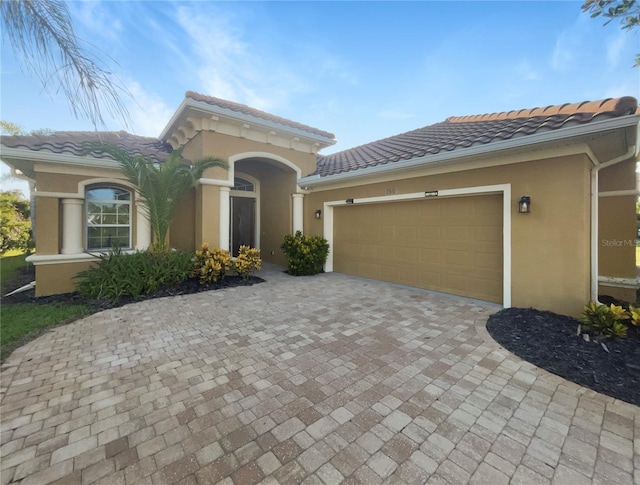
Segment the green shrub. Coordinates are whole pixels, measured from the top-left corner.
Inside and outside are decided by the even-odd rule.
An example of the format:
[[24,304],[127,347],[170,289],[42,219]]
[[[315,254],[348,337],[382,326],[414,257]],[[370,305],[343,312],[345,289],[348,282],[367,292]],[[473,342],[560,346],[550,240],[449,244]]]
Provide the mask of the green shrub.
[[161,253],[156,253],[147,251],[128,254],[122,253],[119,248],[115,248],[107,254],[99,256],[99,261],[97,265],[79,273],[76,278],[80,280],[76,285],[77,291],[83,296],[94,299],[106,299],[115,301],[123,297],[138,297],[151,294],[167,286],[178,284],[188,278],[192,263],[192,254],[182,251],[173,251]]
[[196,250],[191,271],[191,276],[199,278],[201,284],[213,282],[223,279],[231,268],[231,258],[228,251],[217,248],[210,249],[207,243],[204,243],[200,250]]
[[297,276],[304,275],[312,275],[321,272],[329,251],[329,245],[326,239],[319,236],[303,236],[301,232],[297,231],[294,235],[285,235],[281,248],[288,258],[288,273]]
[[591,301],[584,308],[581,319],[585,329],[597,336],[601,336],[605,338],[612,337],[617,337],[621,338],[626,337],[628,328],[626,321],[630,319],[630,314],[623,307],[612,304],[609,306]]
[[260,270],[261,266],[260,250],[256,248],[252,248],[248,246],[242,245],[239,249],[238,257],[232,261],[232,269],[240,276],[244,279],[247,279],[253,270]]

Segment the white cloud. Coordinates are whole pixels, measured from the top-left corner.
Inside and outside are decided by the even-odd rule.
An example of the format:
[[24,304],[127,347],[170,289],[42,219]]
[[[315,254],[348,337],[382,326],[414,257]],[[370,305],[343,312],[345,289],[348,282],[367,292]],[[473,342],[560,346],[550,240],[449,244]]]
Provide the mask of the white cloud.
[[613,80],[611,84],[605,87],[604,92],[604,98],[613,98],[625,96],[633,96],[637,98],[640,97],[640,91],[637,77],[635,80],[627,79],[629,80]]
[[404,120],[412,118],[417,115],[413,113],[409,113],[405,111],[394,109],[386,109],[388,110],[383,110],[377,113],[377,116],[382,119],[391,121],[398,120]]
[[561,71],[569,69],[574,59],[574,55],[576,50],[576,42],[569,31],[565,30],[558,36],[551,59],[551,65],[553,69]]
[[613,68],[619,65],[622,56],[626,46],[626,40],[630,37],[626,31],[622,31],[624,32],[619,32],[615,35],[610,37],[606,40],[606,47],[607,59],[609,66],[609,68]]
[[305,96],[323,89],[325,80],[353,85],[357,80],[346,62],[339,56],[327,51],[320,43],[291,42],[282,38],[268,30],[271,27],[249,22],[241,15],[232,16],[216,3],[199,3],[193,8],[182,5],[178,8],[176,17],[178,25],[186,34],[183,39],[183,61],[188,72],[193,72],[200,85],[191,89],[201,89],[206,94],[243,103],[262,110],[282,114],[295,109],[294,104]]
[[140,84],[134,81],[129,81],[126,86],[133,99],[128,105],[130,115],[134,133],[139,135],[157,137],[166,126],[175,110],[171,108],[157,95],[143,89]]
[[531,81],[539,79],[539,73],[531,64],[527,59],[522,59],[515,67],[515,73],[517,77],[524,81]]
[[[92,45],[91,37],[99,36],[113,43],[120,43],[121,35],[123,28],[122,23],[120,19],[109,14],[104,7],[103,2],[87,1],[79,2],[67,2],[72,15],[75,30],[86,34],[79,36]],[[126,2],[121,3],[123,4],[118,5],[120,14],[126,5]]]
[[[191,67],[196,74],[206,94],[241,102],[262,110],[268,110],[286,103],[290,93],[299,89],[299,80],[280,59],[265,57],[260,45],[251,45],[245,40],[246,36],[240,24],[224,16],[220,10],[211,7],[205,12],[200,3],[197,12],[187,7],[179,7],[177,18],[179,24],[189,37],[189,51],[195,58],[191,61]],[[215,28],[211,23],[215,17]]]

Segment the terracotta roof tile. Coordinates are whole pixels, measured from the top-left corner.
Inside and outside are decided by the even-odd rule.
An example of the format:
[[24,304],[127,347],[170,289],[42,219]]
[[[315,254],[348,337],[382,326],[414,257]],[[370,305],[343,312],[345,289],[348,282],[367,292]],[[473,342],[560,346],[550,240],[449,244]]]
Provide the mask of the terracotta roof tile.
[[[77,156],[84,155],[87,143],[98,142],[113,143],[130,152],[149,157],[155,161],[160,162],[165,161],[172,150],[171,146],[162,142],[156,138],[133,135],[124,131],[114,132],[61,131],[48,135],[2,136],[2,145],[9,148],[24,148],[34,151],[47,151],[58,154],[67,154]],[[113,158],[105,153],[91,153],[94,158]]]
[[298,129],[316,135],[332,139],[335,139],[335,135],[331,133],[296,122],[288,119],[273,115],[257,109],[241,104],[191,91],[187,91],[185,97],[208,104],[265,120],[286,126],[292,128]]
[[460,149],[562,128],[569,126],[588,123],[597,119],[607,119],[640,113],[637,100],[631,96],[590,102],[586,102],[472,116],[451,117],[442,122],[326,156],[319,155],[315,175],[325,176],[398,161]]

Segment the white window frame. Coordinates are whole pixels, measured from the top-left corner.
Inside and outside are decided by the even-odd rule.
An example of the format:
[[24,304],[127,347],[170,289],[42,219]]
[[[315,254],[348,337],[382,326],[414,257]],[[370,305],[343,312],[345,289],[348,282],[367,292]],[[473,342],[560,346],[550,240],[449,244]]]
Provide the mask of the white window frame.
[[[92,227],[98,227],[102,228],[113,227],[117,228],[128,227],[128,242],[126,247],[121,247],[121,249],[126,250],[132,249],[133,219],[133,211],[134,207],[133,200],[133,192],[128,188],[114,184],[100,184],[96,185],[87,186],[85,190],[85,209],[84,213],[85,235],[85,244],[87,252],[97,252],[110,250],[114,247],[100,247],[92,248],[89,244],[89,229]],[[89,205],[92,203],[106,203],[120,205],[128,205],[129,209],[129,224],[101,224],[95,225],[89,224]],[[129,200],[124,201],[109,199],[89,199],[89,193],[93,190],[98,190],[101,189],[113,189],[125,191],[129,194]]]

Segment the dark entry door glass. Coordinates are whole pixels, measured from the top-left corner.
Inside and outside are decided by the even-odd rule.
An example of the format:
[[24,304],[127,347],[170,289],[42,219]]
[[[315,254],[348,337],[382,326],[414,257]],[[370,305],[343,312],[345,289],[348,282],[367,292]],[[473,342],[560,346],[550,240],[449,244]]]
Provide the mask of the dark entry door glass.
[[239,246],[244,245],[255,247],[255,211],[256,201],[254,198],[238,197],[232,197],[232,212],[231,216],[232,230],[232,255],[237,257]]

